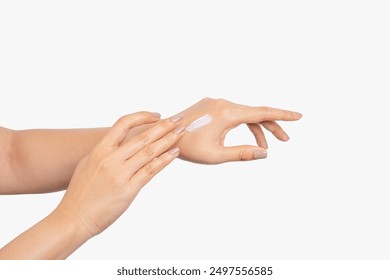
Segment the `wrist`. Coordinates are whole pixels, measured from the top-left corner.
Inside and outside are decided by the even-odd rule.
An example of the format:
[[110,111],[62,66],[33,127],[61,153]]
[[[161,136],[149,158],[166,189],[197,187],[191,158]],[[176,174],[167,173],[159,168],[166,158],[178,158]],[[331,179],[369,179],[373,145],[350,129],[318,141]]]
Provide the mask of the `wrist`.
[[62,230],[68,236],[77,243],[81,245],[93,237],[93,236],[86,228],[82,221],[75,215],[69,211],[60,207],[58,207],[46,218]]
[[0,259],[21,259],[25,260],[32,259],[65,259],[90,238],[83,228],[78,223],[74,221],[67,215],[57,208],[52,213],[9,243],[5,247],[0,250]]

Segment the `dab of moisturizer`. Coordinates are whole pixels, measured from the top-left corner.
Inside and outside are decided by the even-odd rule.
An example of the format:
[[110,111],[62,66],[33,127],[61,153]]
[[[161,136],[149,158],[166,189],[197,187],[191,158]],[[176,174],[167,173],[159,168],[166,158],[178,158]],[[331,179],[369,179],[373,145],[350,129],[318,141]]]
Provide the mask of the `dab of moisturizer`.
[[208,124],[212,121],[212,117],[208,114],[207,114],[203,116],[194,121],[187,127],[186,131],[190,132],[195,131],[195,130],[200,128]]

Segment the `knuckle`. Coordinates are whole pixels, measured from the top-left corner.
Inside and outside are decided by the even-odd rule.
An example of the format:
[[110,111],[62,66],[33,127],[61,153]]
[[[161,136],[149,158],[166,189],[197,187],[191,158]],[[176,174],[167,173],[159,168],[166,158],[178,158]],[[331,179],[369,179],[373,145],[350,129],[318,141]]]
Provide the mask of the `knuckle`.
[[168,142],[172,142],[176,141],[177,137],[177,134],[175,132],[172,132],[168,133],[164,138],[166,139],[164,140]]
[[226,104],[227,102],[227,100],[222,98],[219,98],[215,100],[217,102],[215,103],[222,104]]
[[221,98],[217,98],[215,99],[210,97],[206,97],[202,99],[201,102],[207,103],[211,103],[216,105],[221,104],[225,104],[229,102],[225,99]]
[[209,102],[213,100],[215,100],[209,97],[205,97],[200,101],[203,102]]
[[270,124],[268,128],[269,130],[272,134],[273,134],[277,132],[278,130],[278,129],[275,125],[271,124],[271,126]]
[[143,155],[147,157],[151,157],[154,153],[154,152],[151,146],[149,145],[148,145],[144,147],[142,151]]
[[138,142],[142,143],[143,144],[148,144],[150,141],[150,136],[147,134],[142,134],[138,136],[137,137]]
[[144,171],[147,176],[152,176],[154,174],[155,170],[155,168],[153,164],[149,164],[144,167]]
[[248,160],[249,159],[248,157],[248,153],[247,149],[243,148],[241,150],[240,148],[239,155],[239,160],[244,161],[244,160]]
[[164,120],[159,123],[160,128],[164,130],[169,129],[170,129],[172,125],[170,120],[168,119]]
[[239,108],[236,106],[229,106],[230,104],[228,100],[220,98],[215,100],[215,106],[217,109],[222,111],[231,113],[233,110]]
[[263,117],[268,117],[270,113],[270,107],[264,106],[262,106],[261,109],[261,111],[263,115]]
[[117,121],[117,125],[122,126],[123,126],[128,122],[129,116],[130,115],[123,115],[125,116],[121,116]]
[[218,110],[218,111],[222,118],[228,121],[232,121],[236,118],[235,117],[240,115],[240,113],[236,108],[232,108],[225,106],[221,106]]
[[106,172],[110,169],[111,165],[111,161],[110,157],[106,157],[108,156],[101,158],[99,162],[98,163],[98,170],[100,170],[102,172]]

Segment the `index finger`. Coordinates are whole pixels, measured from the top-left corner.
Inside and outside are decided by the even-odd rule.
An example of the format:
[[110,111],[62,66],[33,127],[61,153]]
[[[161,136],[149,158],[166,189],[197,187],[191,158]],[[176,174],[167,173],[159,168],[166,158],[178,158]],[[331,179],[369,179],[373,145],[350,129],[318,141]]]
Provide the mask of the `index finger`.
[[152,123],[158,121],[160,118],[160,114],[156,113],[144,112],[135,113],[123,116],[115,123],[103,139],[102,138],[101,144],[112,146],[119,146],[124,140],[129,132],[131,128],[144,124]]
[[242,123],[259,123],[263,121],[273,121],[277,120],[286,121],[294,121],[298,120],[303,116],[300,113],[291,111],[274,108],[262,106],[260,107],[244,107],[242,110],[242,114],[240,114],[239,119]]

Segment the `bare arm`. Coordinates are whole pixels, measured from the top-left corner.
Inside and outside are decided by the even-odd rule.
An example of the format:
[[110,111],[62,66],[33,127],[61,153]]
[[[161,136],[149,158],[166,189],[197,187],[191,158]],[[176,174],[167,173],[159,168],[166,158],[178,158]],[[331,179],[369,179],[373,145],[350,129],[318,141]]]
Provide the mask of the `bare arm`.
[[62,190],[66,188],[78,162],[86,155],[107,132],[109,128],[81,129],[55,130],[32,130],[16,131],[3,128],[0,128],[0,143],[2,143],[0,150],[0,194],[38,193]]
[[[84,157],[107,132],[109,128],[56,130],[37,130],[15,131],[0,128],[0,175],[0,194],[34,193],[58,191],[66,188],[78,162]],[[188,125],[193,121],[207,114],[214,118],[210,124],[196,131],[188,133],[177,144],[181,151],[180,158],[186,160],[199,163],[214,164],[239,160],[252,160],[266,157],[268,145],[262,127],[271,132],[278,139],[286,142],[289,138],[277,121],[295,121],[301,118],[301,114],[288,111],[265,107],[251,107],[233,103],[226,100],[206,98],[178,114],[183,117],[183,125]],[[247,124],[256,139],[258,146],[245,145],[234,147],[224,147],[224,140],[228,131],[241,124]],[[146,124],[131,130],[127,136],[125,143],[151,126]]]
[[5,259],[11,260],[12,259],[65,259],[78,248],[91,238],[89,234],[82,225],[59,211],[57,209],[38,223],[20,235],[4,247],[0,249],[0,260]]
[[[261,126],[270,131],[278,140],[287,141],[289,137],[275,121],[295,121],[301,119],[301,114],[289,111],[265,107],[252,107],[235,104],[225,100],[204,99],[179,114],[181,118],[175,117],[152,126],[149,121],[132,123],[130,116],[122,120],[119,125],[125,121],[125,127],[114,129],[110,136],[108,128],[91,129],[11,131],[0,127],[0,193],[25,193],[48,192],[63,189],[69,184],[68,190],[58,208],[36,225],[22,234],[0,250],[0,259],[60,259],[65,258],[90,238],[105,229],[125,211],[143,185],[181,153],[181,159],[202,163],[214,164],[239,160],[251,160],[265,158],[268,146]],[[224,147],[224,140],[227,132],[240,124],[247,124],[256,139],[258,146],[243,145],[232,147]],[[205,115],[210,115],[213,121],[199,129],[190,131],[184,135],[182,130],[193,121]],[[173,128],[176,129],[164,138],[158,139]],[[179,148],[160,154],[171,148],[174,143]],[[126,128],[129,125],[135,129]]]
[[[91,151],[79,162],[63,198],[58,207],[48,216],[13,240],[0,250],[0,259],[64,259],[92,237],[99,234],[117,220],[127,209],[141,189],[159,172],[179,155],[179,148],[171,148],[185,132],[180,120],[173,120],[167,119],[158,123],[159,117],[146,111],[122,117]],[[132,139],[127,142],[123,142],[129,130],[144,123],[154,123],[154,126],[143,132],[142,137]]]

